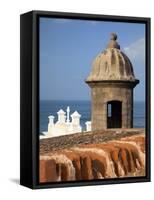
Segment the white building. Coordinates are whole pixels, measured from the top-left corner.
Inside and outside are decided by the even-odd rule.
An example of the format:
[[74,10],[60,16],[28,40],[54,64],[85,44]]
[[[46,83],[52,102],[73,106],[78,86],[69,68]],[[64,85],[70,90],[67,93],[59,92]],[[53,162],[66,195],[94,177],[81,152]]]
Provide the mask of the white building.
[[[66,112],[65,111],[61,109],[57,112],[58,118],[57,122],[55,124],[54,122],[54,118],[56,118],[52,115],[48,117],[49,119],[48,127],[48,131],[43,133],[45,133],[45,134],[40,136],[40,139],[65,135],[82,132],[82,128],[80,124],[80,120],[81,116],[76,110],[75,112],[71,114],[71,122],[70,119],[70,109],[68,106]],[[89,121],[85,123],[86,125],[86,131],[91,131],[91,122]]]

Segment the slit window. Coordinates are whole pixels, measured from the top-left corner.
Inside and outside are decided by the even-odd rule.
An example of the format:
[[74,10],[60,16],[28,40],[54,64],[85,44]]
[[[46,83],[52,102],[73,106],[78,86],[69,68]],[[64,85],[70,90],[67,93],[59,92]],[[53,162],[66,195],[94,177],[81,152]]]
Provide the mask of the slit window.
[[111,117],[112,115],[112,105],[110,104],[108,104],[108,117]]

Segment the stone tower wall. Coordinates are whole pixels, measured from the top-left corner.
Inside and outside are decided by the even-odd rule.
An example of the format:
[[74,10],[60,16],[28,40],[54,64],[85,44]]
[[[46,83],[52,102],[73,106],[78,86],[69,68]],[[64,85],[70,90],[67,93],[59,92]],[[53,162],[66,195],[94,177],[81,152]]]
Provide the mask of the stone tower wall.
[[113,86],[112,84],[103,86],[103,84],[100,85],[100,86],[96,84],[93,84],[91,91],[92,107],[92,117],[91,115],[92,123],[92,130],[97,130],[106,129],[107,127],[107,103],[110,101],[120,101],[122,104],[121,123],[122,127],[120,128],[132,128],[133,126],[133,88],[127,86],[129,85],[124,86],[126,85],[125,84],[120,86],[115,84]]

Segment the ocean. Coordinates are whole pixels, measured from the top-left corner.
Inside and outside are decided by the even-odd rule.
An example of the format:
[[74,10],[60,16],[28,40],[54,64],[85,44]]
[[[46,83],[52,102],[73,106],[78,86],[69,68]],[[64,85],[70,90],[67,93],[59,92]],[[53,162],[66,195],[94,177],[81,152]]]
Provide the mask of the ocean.
[[[55,116],[54,122],[58,121],[57,120],[57,112],[61,109],[63,109],[66,113],[67,106],[71,107],[70,108],[70,114],[77,110],[81,115],[80,121],[81,125],[83,128],[84,131],[85,129],[85,122],[91,120],[91,105],[90,101],[81,101],[83,100],[78,101],[58,100],[41,100],[40,103],[40,133],[44,131],[47,131],[48,123],[48,116],[51,115]],[[144,128],[145,126],[145,102],[134,102],[134,128]]]

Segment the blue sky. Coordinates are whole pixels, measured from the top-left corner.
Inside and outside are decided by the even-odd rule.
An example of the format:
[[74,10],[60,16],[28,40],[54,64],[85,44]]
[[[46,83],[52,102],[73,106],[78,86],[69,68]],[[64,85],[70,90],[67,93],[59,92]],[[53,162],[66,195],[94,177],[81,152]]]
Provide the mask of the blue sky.
[[133,65],[136,78],[140,79],[140,84],[135,87],[134,96],[135,101],[145,101],[145,28],[144,24],[129,23],[110,22],[79,20],[64,19],[44,18],[40,18],[40,99],[53,100],[90,100],[90,87],[84,82],[91,70],[93,60],[101,51],[105,49],[109,41],[111,32],[116,32],[118,36],[118,42],[121,46],[121,50],[125,52],[129,57]]

